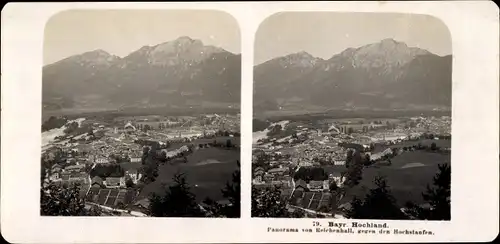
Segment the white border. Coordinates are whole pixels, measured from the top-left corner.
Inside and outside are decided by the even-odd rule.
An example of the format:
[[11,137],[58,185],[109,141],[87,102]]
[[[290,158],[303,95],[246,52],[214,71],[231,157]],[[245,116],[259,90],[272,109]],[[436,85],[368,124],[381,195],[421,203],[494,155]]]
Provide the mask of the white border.
[[[2,89],[1,218],[1,234],[7,241],[15,243],[109,243],[208,242],[369,242],[396,241],[400,242],[455,241],[491,241],[498,235],[499,197],[499,75],[499,30],[498,7],[491,1],[464,2],[460,1],[444,2],[331,2],[189,3],[8,3],[2,10],[2,51]],[[267,226],[290,227],[311,227],[311,219],[251,219],[250,214],[252,86],[253,51],[254,35],[260,22],[272,14],[281,11],[398,12],[428,14],[439,18],[447,25],[451,33],[453,52],[453,83],[452,218],[451,222],[387,221],[389,225],[400,228],[425,228],[437,233],[433,236],[418,236],[398,235],[380,236],[358,235],[266,233]],[[209,9],[227,11],[239,22],[242,42],[242,141],[242,219],[234,219],[94,218],[61,217],[43,218],[39,216],[39,182],[41,75],[44,25],[51,16],[60,11],[74,8],[173,9]]]

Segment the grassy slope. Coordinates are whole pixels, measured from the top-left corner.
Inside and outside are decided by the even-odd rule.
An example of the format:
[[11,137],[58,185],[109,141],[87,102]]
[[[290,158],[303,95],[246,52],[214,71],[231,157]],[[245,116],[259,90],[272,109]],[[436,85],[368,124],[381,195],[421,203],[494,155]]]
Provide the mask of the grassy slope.
[[[178,163],[161,165],[159,169],[159,175],[156,182],[147,185],[141,193],[141,196],[148,196],[150,193],[155,192],[162,193],[162,183],[168,184],[172,182],[172,178],[175,173],[180,172],[186,173],[187,181],[192,187],[192,192],[196,194],[198,201],[201,201],[208,196],[216,200],[222,199],[221,190],[225,185],[226,182],[232,180],[232,174],[237,168],[236,160],[240,160],[240,153],[236,150],[230,150],[215,148],[210,148],[197,151],[187,157],[189,163],[185,164]],[[196,165],[201,162],[210,159],[218,161],[222,163],[212,164]],[[194,186],[198,184],[198,188]]]
[[[357,186],[351,189],[349,194],[350,196],[343,199],[343,202],[348,201],[355,195],[363,198],[370,189],[375,187],[373,181],[376,176],[385,176],[391,191],[400,205],[404,205],[408,200],[420,203],[424,202],[420,194],[425,191],[427,184],[432,184],[432,179],[438,171],[438,164],[451,163],[450,155],[418,151],[404,153],[392,159],[392,166],[368,167],[364,169],[362,182]],[[426,166],[401,169],[402,167],[409,163],[420,163]]]

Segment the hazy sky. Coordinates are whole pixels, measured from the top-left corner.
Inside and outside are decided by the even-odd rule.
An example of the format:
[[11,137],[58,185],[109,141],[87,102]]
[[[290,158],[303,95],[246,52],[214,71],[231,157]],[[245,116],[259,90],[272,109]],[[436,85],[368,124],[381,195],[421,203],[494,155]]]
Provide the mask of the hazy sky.
[[446,55],[451,54],[451,37],[447,28],[443,22],[431,16],[388,13],[347,13],[290,12],[276,14],[264,20],[258,29],[255,39],[255,63],[259,64],[273,58],[301,51],[306,51],[314,56],[326,59],[350,47],[356,48],[368,44],[374,43],[386,38],[392,38],[398,41],[404,42],[409,46],[420,47],[438,55]]
[[154,45],[173,40],[181,36],[188,36],[194,39],[199,39],[206,45],[212,45],[220,47],[234,53],[240,53],[240,31],[236,20],[230,15],[224,12],[205,10],[71,10],[56,14],[48,21],[45,30],[44,53],[44,64],[49,64],[73,55],[98,49],[102,49],[112,54],[122,57],[146,45]]

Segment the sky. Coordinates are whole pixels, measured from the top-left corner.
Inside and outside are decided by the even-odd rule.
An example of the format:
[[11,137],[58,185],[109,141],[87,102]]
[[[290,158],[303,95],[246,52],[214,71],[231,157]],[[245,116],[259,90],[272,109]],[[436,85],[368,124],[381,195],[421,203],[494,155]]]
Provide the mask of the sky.
[[451,39],[449,31],[445,24],[438,19],[431,16],[422,15],[391,13],[356,13],[300,12],[287,12],[273,15],[264,20],[260,25],[256,34],[254,50],[255,54],[254,63],[259,64],[274,58],[301,51],[305,51],[316,57],[327,59],[350,47],[355,48],[380,41],[387,38],[391,38],[397,41],[404,42],[411,47],[420,47],[440,56],[452,54]]
[[123,57],[146,45],[150,46],[173,40],[181,36],[188,36],[194,39],[199,39],[206,45],[214,45],[239,55],[241,49],[240,44],[240,32],[238,24],[232,16],[224,12],[208,10],[70,10],[58,13],[50,18],[45,27],[44,42],[44,64],[50,64],[70,56],[94,50],[101,49],[117,56]]

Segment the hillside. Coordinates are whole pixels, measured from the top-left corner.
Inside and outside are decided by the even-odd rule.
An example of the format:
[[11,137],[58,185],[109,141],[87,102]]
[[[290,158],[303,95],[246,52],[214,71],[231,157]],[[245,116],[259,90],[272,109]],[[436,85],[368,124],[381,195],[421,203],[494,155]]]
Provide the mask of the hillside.
[[275,65],[287,57],[280,57],[256,66],[254,70],[255,94],[254,92],[256,109],[265,110],[273,110],[274,105],[266,108],[263,104],[270,104],[277,103],[284,109],[299,104],[317,105],[327,108],[420,108],[451,107],[451,76],[452,56],[441,57],[425,50],[414,47],[409,47],[404,43],[389,39],[384,39],[379,42],[356,48],[349,48],[327,60],[316,59],[310,55],[304,55],[294,63],[306,63],[306,66],[290,66],[286,67]]
[[122,58],[110,54],[102,50],[92,51],[70,57],[43,67],[43,99],[44,109],[49,110],[68,108],[112,108],[172,105],[183,106],[192,103],[200,103],[205,101],[219,103],[239,103],[240,93],[241,56],[229,52],[218,47],[204,45],[200,40],[196,40],[183,36],[175,40],[152,46],[145,46]]

